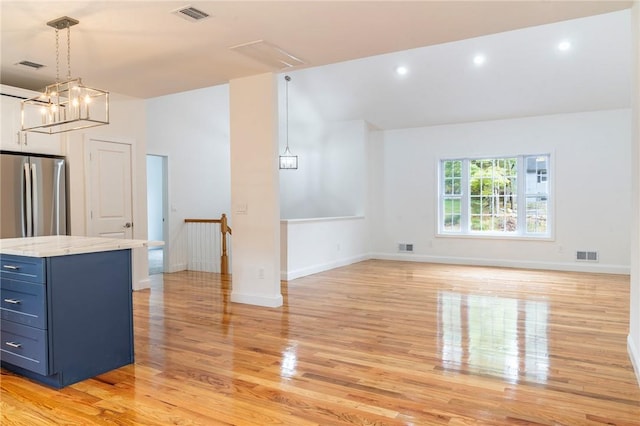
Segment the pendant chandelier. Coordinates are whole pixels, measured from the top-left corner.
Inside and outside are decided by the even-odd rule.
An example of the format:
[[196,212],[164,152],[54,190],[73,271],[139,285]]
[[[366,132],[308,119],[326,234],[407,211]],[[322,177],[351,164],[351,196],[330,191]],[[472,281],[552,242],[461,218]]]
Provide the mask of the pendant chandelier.
[[[46,23],[55,29],[56,41],[56,82],[47,86],[42,94],[36,97],[22,101],[21,112],[21,127],[23,131],[49,134],[53,134],[82,129],[102,125],[109,124],[109,92],[88,87],[83,84],[81,78],[72,78],[71,69],[70,27],[79,23],[79,21],[65,16]],[[61,82],[59,76],[59,30],[67,29],[67,79]]]
[[288,85],[291,77],[287,75],[285,77],[285,84],[286,94],[285,98],[286,102],[286,148],[283,155],[279,156],[279,169],[298,169],[298,157],[292,154],[289,148],[288,138],[289,134],[289,126],[288,89]]

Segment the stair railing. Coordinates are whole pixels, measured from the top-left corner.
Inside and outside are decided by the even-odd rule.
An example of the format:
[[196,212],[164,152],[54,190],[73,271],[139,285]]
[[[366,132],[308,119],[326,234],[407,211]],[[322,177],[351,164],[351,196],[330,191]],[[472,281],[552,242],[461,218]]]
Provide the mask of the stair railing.
[[227,239],[227,234],[232,236],[232,229],[228,226],[226,214],[222,214],[220,219],[184,219],[185,223],[213,223],[220,224],[221,242],[221,247],[220,268],[221,274],[225,275],[229,274],[228,258]]

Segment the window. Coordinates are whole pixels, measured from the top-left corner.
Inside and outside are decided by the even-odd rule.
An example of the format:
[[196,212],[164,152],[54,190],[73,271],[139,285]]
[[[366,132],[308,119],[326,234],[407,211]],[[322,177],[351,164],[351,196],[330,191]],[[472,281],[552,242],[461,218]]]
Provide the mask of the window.
[[549,155],[537,155],[496,158],[470,159],[454,159],[442,160],[440,166],[440,175],[439,230],[441,234],[482,235],[501,235],[543,237],[549,237],[549,181]]
[[460,231],[461,208],[462,194],[462,161],[444,161],[442,169],[444,177],[443,180],[443,204],[444,218],[443,223],[444,229],[451,231]]

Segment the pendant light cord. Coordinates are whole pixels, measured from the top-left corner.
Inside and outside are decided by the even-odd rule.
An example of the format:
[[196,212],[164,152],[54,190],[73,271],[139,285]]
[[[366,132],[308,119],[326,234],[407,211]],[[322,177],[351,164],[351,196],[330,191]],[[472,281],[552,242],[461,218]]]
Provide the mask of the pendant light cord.
[[70,34],[70,25],[67,25],[67,80],[71,80],[71,49],[70,45],[71,41]]
[[59,78],[59,31],[57,27],[55,30],[55,39],[56,45],[55,43],[56,51],[56,83],[59,83],[60,79]]
[[[71,49],[70,45],[71,41],[70,36],[70,25],[66,25],[67,33],[67,80],[71,80]],[[60,72],[59,55],[60,57],[59,50],[59,30],[56,26],[55,30],[56,52],[56,83],[60,82]]]
[[286,97],[285,95],[286,111],[286,149],[288,152],[289,148],[288,142],[289,138],[289,97],[288,88],[289,82],[291,79],[291,77],[287,75],[284,76],[286,82],[285,89]]

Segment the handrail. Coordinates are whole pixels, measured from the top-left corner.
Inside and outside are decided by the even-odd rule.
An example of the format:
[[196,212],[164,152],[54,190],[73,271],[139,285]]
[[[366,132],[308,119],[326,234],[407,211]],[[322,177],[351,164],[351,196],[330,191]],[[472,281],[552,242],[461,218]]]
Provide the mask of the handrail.
[[232,229],[228,226],[226,214],[223,213],[220,219],[184,219],[185,223],[220,223],[221,227],[220,229],[221,231],[222,251],[221,256],[221,274],[225,275],[229,275],[228,264],[227,241],[226,234],[232,235]]

